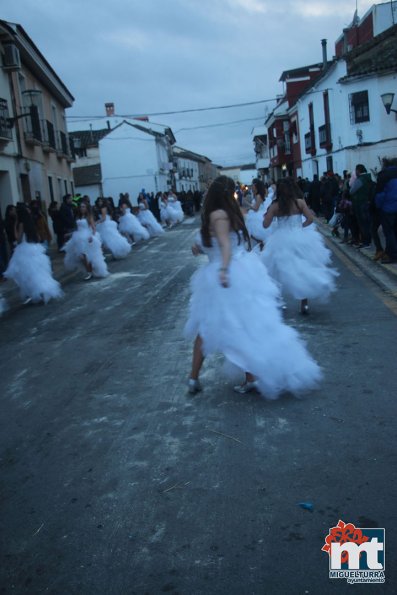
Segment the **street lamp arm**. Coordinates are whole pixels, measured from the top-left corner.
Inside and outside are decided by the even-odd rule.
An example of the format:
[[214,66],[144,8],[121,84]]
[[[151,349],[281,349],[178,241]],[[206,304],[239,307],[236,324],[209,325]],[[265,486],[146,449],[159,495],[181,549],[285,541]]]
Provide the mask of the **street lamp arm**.
[[20,119],[24,117],[29,117],[30,115],[30,113],[26,113],[24,114],[20,114],[20,115],[9,118],[7,118],[7,122],[10,128],[12,128],[14,125],[15,121]]

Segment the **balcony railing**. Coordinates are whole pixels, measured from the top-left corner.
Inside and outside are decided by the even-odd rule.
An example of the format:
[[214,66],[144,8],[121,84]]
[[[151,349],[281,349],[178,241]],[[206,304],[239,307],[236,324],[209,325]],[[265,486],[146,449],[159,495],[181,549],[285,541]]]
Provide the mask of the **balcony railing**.
[[55,130],[53,125],[51,121],[46,120],[42,120],[41,124],[42,126],[42,139],[43,149],[48,151],[52,150],[56,151],[56,139]]
[[310,153],[312,148],[312,136],[310,132],[308,133],[306,133],[304,137],[305,141],[305,151],[306,153]]
[[0,139],[7,141],[12,140],[12,131],[8,121],[9,116],[8,105],[7,100],[3,99],[0,99]]
[[327,123],[319,127],[318,132],[319,130],[319,144],[321,148],[325,148],[328,149],[332,147],[331,131],[331,127],[329,123]]
[[316,153],[315,139],[314,134],[314,130],[310,131],[304,135],[305,145],[305,152],[308,154],[315,155]]

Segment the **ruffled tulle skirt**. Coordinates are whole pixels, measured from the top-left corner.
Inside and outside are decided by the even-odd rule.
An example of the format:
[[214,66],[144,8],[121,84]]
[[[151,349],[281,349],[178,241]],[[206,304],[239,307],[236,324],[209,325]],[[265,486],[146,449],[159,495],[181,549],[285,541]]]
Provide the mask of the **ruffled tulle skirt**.
[[184,214],[182,209],[181,204],[178,200],[177,202],[171,203],[168,204],[168,212],[172,223],[174,224],[182,222],[184,219]]
[[229,270],[230,287],[224,289],[219,282],[219,262],[211,262],[198,270],[193,276],[191,282],[191,296],[188,319],[184,332],[186,337],[192,339],[198,335],[202,337],[204,354],[222,353],[230,364],[242,372],[250,372],[256,376],[261,393],[268,398],[275,398],[285,390],[296,394],[316,386],[321,377],[321,371],[306,349],[305,345],[298,333],[283,322],[279,302],[279,289],[269,276],[258,256],[254,253],[242,252],[232,259]]
[[94,276],[99,277],[105,277],[109,274],[102,250],[102,245],[100,237],[98,233],[93,234],[92,230],[87,228],[75,230],[68,242],[64,245],[63,250],[65,254],[64,264],[66,269],[70,270],[74,270],[78,268],[85,270],[83,260],[84,255],[92,267]]
[[151,237],[155,237],[165,233],[163,229],[149,209],[144,209],[146,210],[141,209],[138,214],[138,218],[141,224],[146,227]]
[[116,222],[107,218],[106,220],[97,224],[97,230],[105,247],[110,251],[114,258],[119,259],[125,258],[131,252],[131,246],[126,238],[119,233]]
[[122,233],[126,233],[134,238],[135,243],[136,242],[149,239],[150,236],[148,231],[140,222],[136,216],[129,212],[128,212],[120,217],[119,224],[119,231]]
[[279,225],[270,236],[262,253],[262,259],[271,277],[279,283],[284,294],[299,300],[307,298],[325,302],[336,289],[336,279],[338,272],[331,267],[331,252],[325,245],[322,237],[313,224],[305,228]]
[[259,211],[249,210],[246,216],[245,223],[251,237],[259,241],[266,242],[270,236],[272,232],[272,226],[266,229],[263,226],[263,219],[265,215],[265,211],[262,209],[257,210]]
[[6,278],[11,279],[18,285],[22,299],[30,298],[34,302],[44,301],[46,303],[51,299],[61,298],[63,294],[60,283],[53,278],[52,273],[51,262],[45,251],[44,247],[38,243],[23,242],[17,245],[13,253],[7,269],[4,274]]

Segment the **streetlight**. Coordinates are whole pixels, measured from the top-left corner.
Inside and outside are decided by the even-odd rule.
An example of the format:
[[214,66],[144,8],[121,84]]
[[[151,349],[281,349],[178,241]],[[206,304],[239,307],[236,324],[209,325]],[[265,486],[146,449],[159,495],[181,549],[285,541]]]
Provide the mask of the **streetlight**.
[[29,111],[7,119],[10,129],[14,126],[16,120],[20,119],[24,117],[31,117],[33,122],[35,110],[37,110],[37,107],[34,102],[35,99],[41,96],[42,91],[37,89],[29,89],[22,92],[22,95],[28,97],[30,100]]
[[391,112],[397,113],[397,110],[391,108],[394,98],[395,93],[385,93],[381,95],[381,98],[387,113],[388,115]]

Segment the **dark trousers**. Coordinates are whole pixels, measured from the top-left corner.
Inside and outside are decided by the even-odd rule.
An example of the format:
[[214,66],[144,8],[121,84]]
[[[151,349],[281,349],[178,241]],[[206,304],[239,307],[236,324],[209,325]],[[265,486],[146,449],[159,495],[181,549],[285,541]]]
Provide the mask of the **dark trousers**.
[[381,220],[380,211],[377,209],[373,209],[371,213],[371,235],[377,252],[382,252],[383,250],[382,244],[379,235],[378,231],[381,224]]
[[4,237],[4,241],[0,241],[0,275],[2,275],[7,268],[8,263],[9,261],[7,247],[6,242]]
[[365,202],[360,202],[354,205],[354,211],[360,232],[361,240],[362,243],[367,244],[371,244],[371,229],[369,209],[369,203]]
[[396,238],[397,213],[389,213],[381,210],[381,222],[383,231],[385,236],[386,244],[386,252],[391,259],[397,260],[397,236]]

